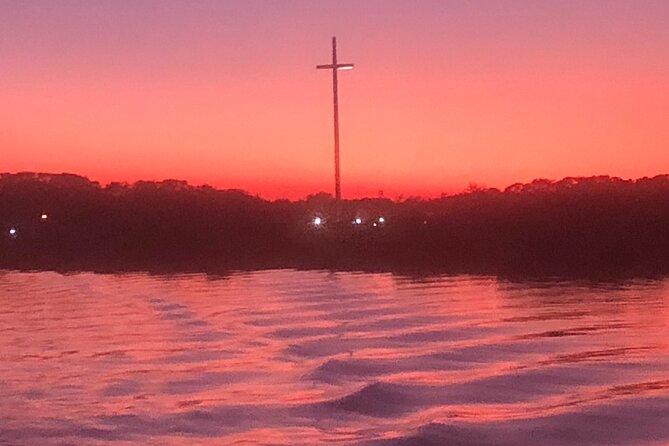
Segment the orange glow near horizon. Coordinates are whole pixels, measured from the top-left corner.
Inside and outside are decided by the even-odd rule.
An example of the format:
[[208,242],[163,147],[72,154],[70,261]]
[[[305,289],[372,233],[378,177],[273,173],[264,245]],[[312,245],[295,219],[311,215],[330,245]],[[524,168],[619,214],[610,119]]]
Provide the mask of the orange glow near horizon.
[[150,1],[134,4],[34,1],[5,7],[0,20],[0,98],[0,131],[1,171],[72,172],[101,182],[176,179],[223,188],[240,188],[267,198],[297,198],[333,188],[331,81],[313,66],[328,60],[331,35],[338,35],[340,58],[355,64],[356,69],[339,76],[343,196],[430,196],[461,191],[471,182],[498,188],[535,179],[605,174],[633,178],[669,173],[669,34],[666,30],[669,4],[649,1],[637,6],[621,1],[585,5],[515,0],[492,6],[485,2],[454,6],[433,0],[412,4],[396,1],[355,1],[294,2],[284,6],[262,2],[191,2],[168,0],[158,8]]

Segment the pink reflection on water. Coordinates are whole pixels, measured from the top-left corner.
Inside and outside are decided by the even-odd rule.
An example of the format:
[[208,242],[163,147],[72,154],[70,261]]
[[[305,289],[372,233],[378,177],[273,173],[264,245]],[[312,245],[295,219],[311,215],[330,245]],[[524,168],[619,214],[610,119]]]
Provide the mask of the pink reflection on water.
[[[511,432],[545,431],[548,445],[554,428],[576,413],[615,413],[617,418],[602,418],[612,432],[621,425],[631,430],[630,442],[645,443],[641,428],[655,433],[655,415],[669,399],[669,290],[666,280],[617,284],[553,283],[516,284],[485,277],[448,277],[416,280],[383,274],[269,271],[218,278],[196,275],[172,276],[29,273],[0,272],[0,398],[1,440],[17,443],[55,444],[67,437],[75,443],[213,444],[238,442],[287,444],[352,443],[385,438],[418,438],[444,442],[452,440],[442,424],[459,426],[472,441],[489,432],[502,432],[501,440],[523,444]],[[589,440],[594,444],[608,444],[605,434]],[[589,429],[572,422],[570,429]]]

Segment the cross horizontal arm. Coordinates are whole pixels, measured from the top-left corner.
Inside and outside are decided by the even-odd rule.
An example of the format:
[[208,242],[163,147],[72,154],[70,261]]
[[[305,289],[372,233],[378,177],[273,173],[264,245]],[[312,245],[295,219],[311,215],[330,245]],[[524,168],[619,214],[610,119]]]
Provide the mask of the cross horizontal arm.
[[355,66],[352,64],[338,64],[334,65],[332,64],[328,64],[326,65],[317,65],[317,69],[351,69]]

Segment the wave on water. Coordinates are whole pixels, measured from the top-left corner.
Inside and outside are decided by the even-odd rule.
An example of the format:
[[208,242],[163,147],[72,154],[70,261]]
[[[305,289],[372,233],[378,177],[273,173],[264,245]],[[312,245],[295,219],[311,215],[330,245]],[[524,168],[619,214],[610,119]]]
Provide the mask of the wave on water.
[[337,410],[359,413],[365,415],[381,417],[390,417],[400,415],[414,410],[421,405],[426,405],[429,403],[425,399],[420,397],[420,393],[415,386],[381,382],[377,382],[366,386],[346,396],[325,403],[325,406]]

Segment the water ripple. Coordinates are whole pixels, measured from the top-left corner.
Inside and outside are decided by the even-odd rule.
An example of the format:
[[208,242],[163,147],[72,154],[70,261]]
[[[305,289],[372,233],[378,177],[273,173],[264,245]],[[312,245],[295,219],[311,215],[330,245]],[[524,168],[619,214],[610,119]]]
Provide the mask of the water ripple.
[[612,445],[621,444],[656,445],[669,443],[669,283],[663,280],[618,283],[554,282],[508,282],[489,277],[416,277],[375,274],[280,270],[212,277],[200,274],[175,276],[74,274],[1,272],[0,287],[0,444],[119,444],[181,445],[248,444],[299,445],[325,444],[364,445]]

